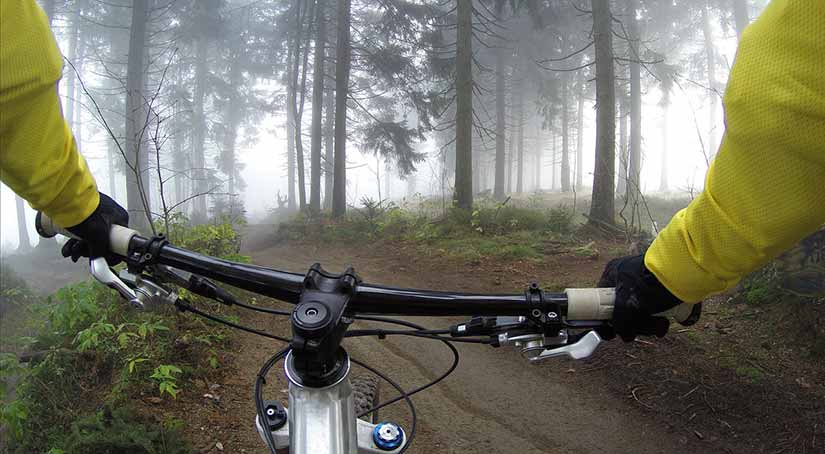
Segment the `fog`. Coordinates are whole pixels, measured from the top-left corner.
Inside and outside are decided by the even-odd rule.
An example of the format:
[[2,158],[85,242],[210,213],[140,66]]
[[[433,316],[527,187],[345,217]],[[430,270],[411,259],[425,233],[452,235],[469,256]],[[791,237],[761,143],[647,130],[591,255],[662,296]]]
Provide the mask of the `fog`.
[[[341,31],[334,2],[256,1],[73,0],[44,2],[55,36],[67,62],[60,86],[63,110],[102,192],[109,193],[130,210],[139,227],[146,207],[134,204],[137,179],[128,167],[140,167],[154,219],[162,212],[158,181],[164,180],[166,205],[188,200],[175,208],[196,222],[243,213],[249,222],[260,222],[279,208],[278,197],[282,198],[281,214],[302,209],[297,171],[304,168],[305,210],[335,211],[359,205],[362,198],[401,200],[414,196],[454,198],[452,189],[470,184],[472,194],[495,194],[496,136],[504,130],[504,152],[513,168],[502,190],[513,198],[539,191],[590,191],[596,159],[597,114],[595,60],[590,2],[524,2],[514,11],[510,2],[474,1],[472,50],[473,116],[471,131],[460,132],[456,59],[457,11],[450,2],[398,2],[391,12],[371,2],[353,1],[347,111],[341,117],[336,105]],[[707,165],[724,131],[721,96],[737,48],[737,25],[729,1],[674,0],[670,2],[641,1],[635,10],[639,39],[630,39],[630,2],[612,2],[616,117],[615,129],[616,197],[622,197],[622,165],[621,119],[632,117],[621,97],[632,97],[628,74],[635,64],[640,69],[640,159],[639,184],[641,192],[686,198],[701,188]],[[345,207],[333,207],[326,172],[333,173],[332,148],[340,118],[347,118]],[[18,248],[18,229],[14,195],[3,185],[0,209],[3,254]],[[454,162],[463,160],[464,134],[469,134],[474,176],[469,183],[456,174]],[[496,131],[497,58],[501,54],[505,123]],[[516,186],[517,132],[523,126],[524,181],[520,192]],[[316,60],[319,38],[318,17],[326,23],[325,52]],[[663,80],[669,80],[667,126],[663,134]],[[567,114],[568,162],[562,163],[564,110]],[[764,3],[745,0],[749,19],[756,18]],[[32,208],[26,207],[31,244],[36,244]],[[314,128],[313,105],[318,92],[322,123]],[[146,30],[139,44],[129,32],[139,21]],[[541,183],[535,184],[536,150],[541,150]],[[712,52],[714,87],[708,87],[708,49]],[[577,177],[577,137],[581,134],[581,181]],[[667,152],[667,188],[662,188],[663,150]],[[577,130],[577,100],[583,98],[581,132]],[[324,79],[320,92],[312,89],[316,76]],[[320,161],[319,180],[312,182],[313,169]],[[125,89],[130,83],[139,87],[137,96]],[[632,153],[628,126],[625,152]],[[304,165],[294,160],[299,147]],[[316,75],[319,60],[326,66]],[[163,177],[156,177],[159,160]],[[301,136],[300,148],[292,138]]]

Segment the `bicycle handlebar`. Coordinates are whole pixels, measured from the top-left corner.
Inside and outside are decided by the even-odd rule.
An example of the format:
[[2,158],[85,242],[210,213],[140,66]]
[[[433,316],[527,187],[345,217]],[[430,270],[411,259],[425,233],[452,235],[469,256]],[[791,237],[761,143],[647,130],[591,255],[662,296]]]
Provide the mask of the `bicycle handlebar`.
[[[602,288],[567,289],[561,293],[543,292],[540,298],[529,297],[527,293],[495,295],[398,288],[363,283],[359,283],[349,304],[350,310],[363,314],[420,316],[498,316],[521,315],[527,310],[537,310],[545,313],[549,310],[561,310],[559,316],[571,321],[602,321],[611,319],[615,297],[614,289]],[[304,285],[305,275],[276,270],[260,266],[233,262],[204,255],[166,244],[159,250],[157,258],[158,263],[216,280],[245,290],[291,303],[297,303]],[[143,250],[149,240],[141,236],[137,231],[113,224],[110,236],[110,248],[116,254],[127,258],[135,251]],[[59,234],[69,237],[75,237],[71,233],[57,225],[46,215],[38,212],[36,220],[36,230],[42,237],[49,238]],[[683,304],[675,308],[657,315],[672,317],[679,321],[688,320],[694,306]]]

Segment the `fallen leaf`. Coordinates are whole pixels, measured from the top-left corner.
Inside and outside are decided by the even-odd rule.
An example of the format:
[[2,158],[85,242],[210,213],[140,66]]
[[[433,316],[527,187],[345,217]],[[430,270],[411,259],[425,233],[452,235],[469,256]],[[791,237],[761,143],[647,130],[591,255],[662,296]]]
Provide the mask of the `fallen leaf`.
[[215,446],[219,451],[223,451],[224,449],[224,448],[221,442],[216,442]]

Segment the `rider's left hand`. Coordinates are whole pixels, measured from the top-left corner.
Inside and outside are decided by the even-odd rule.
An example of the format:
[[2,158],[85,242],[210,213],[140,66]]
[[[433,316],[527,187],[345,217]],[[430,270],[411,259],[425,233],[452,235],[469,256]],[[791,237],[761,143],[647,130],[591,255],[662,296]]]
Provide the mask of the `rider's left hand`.
[[93,258],[105,257],[111,267],[120,262],[121,258],[110,252],[110,234],[111,226],[115,224],[128,227],[129,217],[127,211],[107,195],[100,193],[100,201],[98,206],[90,216],[80,223],[66,229],[81,239],[68,240],[62,248],[62,256],[71,258],[75,263],[81,256]]
[[662,285],[653,273],[648,270],[644,263],[644,254],[613,259],[607,264],[598,285],[600,287],[616,287],[616,296],[611,325],[612,329],[603,330],[599,333],[610,338],[617,335],[627,342],[634,340],[637,335],[655,335],[661,338],[668,332],[669,320],[664,317],[654,317],[653,315],[670,309],[683,303]]

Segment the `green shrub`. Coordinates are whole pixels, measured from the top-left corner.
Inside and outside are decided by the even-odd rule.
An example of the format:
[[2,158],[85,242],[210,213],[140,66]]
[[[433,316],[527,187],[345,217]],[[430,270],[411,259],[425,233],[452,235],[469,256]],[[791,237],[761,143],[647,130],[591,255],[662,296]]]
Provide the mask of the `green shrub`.
[[[183,213],[175,213],[170,219],[167,235],[171,242],[177,246],[197,252],[234,261],[249,262],[249,257],[240,255],[242,237],[236,232],[236,225],[225,219],[220,219],[214,223],[210,224],[191,225],[189,220]],[[165,223],[159,221],[158,227],[160,232],[165,227]]]
[[72,424],[69,434],[65,441],[65,445],[57,450],[66,454],[84,454],[88,453],[105,454],[187,454],[193,452],[182,436],[179,425],[173,423],[161,424],[142,420],[126,409],[122,408],[111,409],[107,407],[101,411],[97,411],[81,418]]

